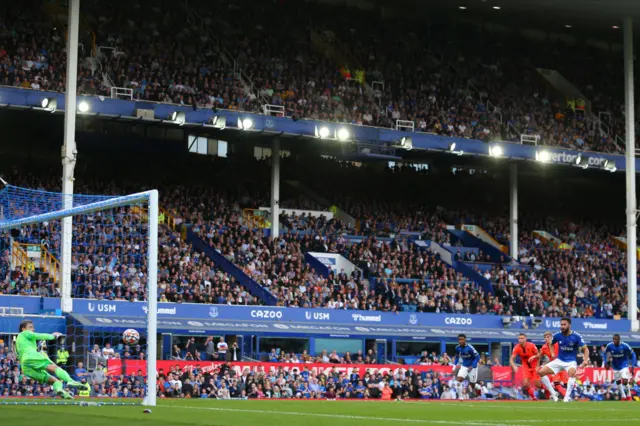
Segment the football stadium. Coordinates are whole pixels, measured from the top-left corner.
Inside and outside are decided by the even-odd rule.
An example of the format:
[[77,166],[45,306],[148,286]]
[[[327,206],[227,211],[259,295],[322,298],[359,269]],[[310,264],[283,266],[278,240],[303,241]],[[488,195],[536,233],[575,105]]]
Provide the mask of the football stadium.
[[640,337],[637,290],[637,166],[634,62],[640,6],[637,0],[208,0],[150,1],[25,0],[0,4],[0,425],[283,425],[415,424],[497,426],[640,424]]

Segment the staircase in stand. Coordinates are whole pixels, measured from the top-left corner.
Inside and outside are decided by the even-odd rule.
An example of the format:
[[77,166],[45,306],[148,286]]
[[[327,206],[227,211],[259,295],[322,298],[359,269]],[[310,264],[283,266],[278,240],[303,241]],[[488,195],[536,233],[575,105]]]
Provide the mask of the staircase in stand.
[[44,245],[36,244],[25,244],[14,241],[12,244],[11,255],[11,265],[12,269],[20,269],[24,274],[29,274],[38,271],[48,276],[53,283],[60,284],[60,273],[61,267],[60,262]]
[[271,293],[268,289],[259,284],[250,277],[241,269],[222,255],[216,250],[211,247],[196,234],[189,229],[187,232],[187,242],[196,250],[203,253],[225,272],[232,276],[235,279],[252,295],[258,298],[267,305],[276,305],[278,301],[276,296]]

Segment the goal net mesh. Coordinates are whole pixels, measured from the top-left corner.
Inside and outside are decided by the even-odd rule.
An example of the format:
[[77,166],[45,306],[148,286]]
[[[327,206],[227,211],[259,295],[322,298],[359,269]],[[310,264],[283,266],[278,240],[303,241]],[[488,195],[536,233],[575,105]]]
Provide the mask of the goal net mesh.
[[[155,227],[155,243],[157,247],[157,195],[152,203],[150,192],[125,196],[73,195],[9,186],[0,191],[0,295],[43,296],[37,312],[25,311],[17,301],[23,299],[3,297],[0,307],[0,403],[23,404],[55,403],[124,404],[155,404],[155,383],[150,401],[147,355],[149,349],[155,351],[155,343],[149,348],[149,324],[153,309],[148,302],[151,285],[155,286],[156,273],[150,273],[150,256],[157,256],[157,248],[150,249],[151,226]],[[112,320],[91,321],[90,315],[79,315],[72,310],[68,314],[61,310],[63,267],[65,260],[69,266],[72,298],[97,299],[92,305],[99,309],[107,300],[146,301],[136,327],[127,326]],[[41,364],[54,363],[70,375],[49,373],[54,379],[43,376],[33,377],[33,369],[21,365],[16,353],[16,341],[21,321],[32,319],[36,333],[63,333],[58,339],[38,341],[38,351],[49,360]],[[81,387],[64,385],[74,400],[62,399],[50,382],[59,378],[69,378],[89,386]],[[63,220],[66,216],[72,218],[70,251],[63,250]],[[130,344],[123,341],[123,331],[134,327],[141,339]],[[146,367],[133,374],[125,368],[129,360],[140,366],[140,359]],[[116,312],[97,312],[103,317],[115,318]],[[156,221],[150,221],[152,211],[156,216]],[[113,363],[121,367],[109,368]]]

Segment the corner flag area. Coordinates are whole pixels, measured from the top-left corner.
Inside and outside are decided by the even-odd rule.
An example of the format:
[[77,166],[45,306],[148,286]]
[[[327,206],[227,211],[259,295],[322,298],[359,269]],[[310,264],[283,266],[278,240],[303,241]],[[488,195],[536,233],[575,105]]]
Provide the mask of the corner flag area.
[[43,405],[2,407],[2,424],[8,426],[22,425],[27,418],[30,424],[50,424],[53,419],[60,419],[54,423],[69,426],[112,426],[118,424],[153,425],[214,425],[218,426],[302,424],[312,426],[329,425],[333,426],[362,425],[398,425],[402,424],[496,426],[567,425],[597,425],[617,423],[623,424],[640,422],[640,414],[635,403],[613,402],[587,403],[573,402],[568,404],[547,402],[422,402],[278,401],[163,400],[148,414],[143,414],[144,406],[63,406]]

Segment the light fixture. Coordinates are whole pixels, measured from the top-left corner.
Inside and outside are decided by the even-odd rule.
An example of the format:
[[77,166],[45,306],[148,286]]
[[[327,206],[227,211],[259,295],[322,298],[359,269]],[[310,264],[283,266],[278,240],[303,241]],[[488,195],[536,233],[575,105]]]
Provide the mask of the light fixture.
[[408,150],[410,150],[413,148],[412,137],[402,137],[399,142],[401,148]]
[[499,145],[494,145],[489,147],[489,155],[495,157],[502,157],[504,153],[503,148]]
[[181,126],[185,123],[186,119],[186,115],[185,112],[179,111],[173,111],[171,115],[171,121]]
[[51,112],[55,112],[57,108],[57,99],[55,98],[44,98],[41,102],[41,107]]
[[536,161],[540,162],[541,163],[546,163],[550,162],[551,158],[551,153],[547,150],[536,151]]
[[85,113],[89,111],[90,107],[88,102],[83,100],[78,103],[78,111],[82,113]]
[[349,139],[350,135],[350,133],[348,129],[343,127],[339,129],[338,128],[336,135],[338,140],[342,141],[346,141]]
[[579,154],[575,161],[576,166],[586,169],[588,168],[588,160],[590,160],[586,157],[582,156],[582,154]]
[[511,317],[503,317],[502,319],[502,323],[504,328],[510,328],[513,322]]
[[615,30],[619,29],[619,26],[615,25],[614,25],[613,24],[612,29],[617,29]]
[[214,128],[221,129],[221,130],[226,128],[226,117],[224,116],[213,116],[211,120],[211,124],[212,124]]
[[499,10],[502,8],[499,6],[493,6],[493,9],[495,10]]
[[604,169],[611,172],[616,172],[617,170],[617,168],[614,160],[605,160],[604,165]]
[[565,28],[572,28],[572,25],[568,24],[567,25],[566,23]]
[[322,139],[326,139],[330,136],[330,131],[329,127],[325,126],[321,126],[319,129],[316,125],[315,130],[315,136]]
[[459,6],[459,9],[461,10],[465,10],[468,8],[465,6]]
[[456,144],[455,142],[451,142],[449,146],[449,152],[452,154],[458,155],[462,155],[464,151],[460,150],[456,151],[455,148],[456,148]]
[[253,126],[253,120],[250,118],[243,118],[245,119],[238,118],[238,128],[242,129],[243,130],[250,130]]

